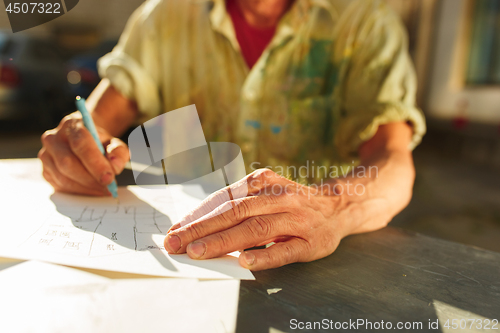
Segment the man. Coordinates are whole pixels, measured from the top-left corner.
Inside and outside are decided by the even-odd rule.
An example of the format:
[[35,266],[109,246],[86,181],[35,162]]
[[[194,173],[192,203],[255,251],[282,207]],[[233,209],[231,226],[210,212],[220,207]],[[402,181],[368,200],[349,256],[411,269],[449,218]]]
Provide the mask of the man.
[[[87,101],[108,154],[102,157],[76,112],[66,117],[57,128],[42,135],[43,147],[39,154],[44,166],[44,177],[59,191],[92,195],[109,195],[106,187],[123,168],[129,158],[127,146],[117,138],[129,127],[165,112],[196,103],[207,140],[233,142],[240,145],[249,171],[255,166],[267,167],[253,172],[232,187],[248,186],[249,196],[227,201],[220,192],[215,193],[170,230],[165,239],[165,247],[169,253],[187,253],[191,258],[204,259],[273,242],[273,246],[245,251],[239,259],[241,265],[253,270],[267,269],[295,262],[311,261],[331,254],[344,236],[383,228],[410,201],[414,177],[411,151],[420,141],[425,131],[424,117],[415,106],[415,76],[407,51],[407,36],[399,20],[383,2],[375,0],[343,1],[337,0],[219,0],[210,1],[148,0],[133,14],[116,48],[100,60],[99,67],[103,79]],[[276,174],[273,170],[294,170],[321,166],[321,172],[314,171],[291,176],[296,182]],[[353,172],[338,174],[330,172],[356,165]]]

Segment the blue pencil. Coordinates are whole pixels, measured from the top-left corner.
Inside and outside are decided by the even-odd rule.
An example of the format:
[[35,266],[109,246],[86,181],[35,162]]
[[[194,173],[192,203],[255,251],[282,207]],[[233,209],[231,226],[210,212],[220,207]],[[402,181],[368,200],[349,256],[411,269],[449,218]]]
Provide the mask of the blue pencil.
[[[105,155],[105,151],[103,146],[100,140],[94,123],[92,118],[85,105],[85,99],[78,96],[76,98],[76,106],[78,110],[81,114],[84,125],[91,134],[99,149],[103,155]],[[116,181],[114,181],[108,185],[108,189],[114,198],[118,197],[117,185]]]

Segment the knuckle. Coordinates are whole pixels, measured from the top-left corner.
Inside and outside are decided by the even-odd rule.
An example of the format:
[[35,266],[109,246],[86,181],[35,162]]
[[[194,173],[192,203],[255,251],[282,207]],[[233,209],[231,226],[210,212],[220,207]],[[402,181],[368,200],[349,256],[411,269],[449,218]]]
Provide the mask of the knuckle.
[[227,234],[223,233],[218,233],[214,235],[216,244],[219,244],[219,248],[224,249],[228,249],[231,245],[231,240]]
[[61,170],[70,170],[73,166],[74,165],[73,160],[70,156],[62,156],[59,160],[59,161],[58,165]]
[[84,141],[84,134],[85,136],[84,129],[80,126],[74,126],[76,127],[71,127],[68,134],[68,138],[72,148],[75,151],[82,151],[86,149],[87,148],[86,141],[85,139]]
[[246,197],[251,193],[250,189],[252,185],[248,183],[248,179],[246,177],[230,185],[226,188],[226,191],[231,193],[233,200],[240,199]]
[[293,217],[295,223],[296,222],[298,224],[303,224],[305,225],[309,223],[307,223],[310,211],[311,210],[307,210],[303,208],[305,207],[299,207],[295,208],[292,208],[291,207],[290,212]]
[[63,117],[60,122],[62,124],[64,124],[73,119],[72,115],[67,115]]
[[264,184],[268,183],[270,179],[274,174],[274,172],[269,169],[265,168],[261,168],[263,169],[258,169],[249,174],[247,180],[249,183],[255,187],[261,186]]
[[259,180],[260,178],[261,183],[266,184],[272,184],[276,182],[280,176],[273,171],[269,169],[263,169],[259,175]]
[[260,168],[262,169],[258,169],[251,173],[251,175],[253,175],[256,177],[269,177],[273,175],[274,173],[273,171],[267,168]]
[[218,205],[216,205],[216,208],[212,210],[213,211],[207,215],[214,218],[216,216],[220,218],[214,220],[218,221],[223,224],[223,225],[232,221],[236,218],[236,212],[234,211],[234,207],[229,200]]
[[[318,235],[318,240],[314,242],[317,244],[321,244],[324,246],[318,246],[322,248],[320,250],[329,251],[328,255],[329,254],[334,251],[334,250],[340,242],[340,238],[338,234],[331,231],[328,231]],[[306,245],[307,246],[308,246],[312,251],[313,247],[308,241]]]
[[271,232],[271,226],[269,220],[263,217],[259,216],[252,218],[250,225],[249,223],[250,233],[257,237],[261,238],[265,238],[270,236]]
[[289,206],[292,210],[301,212],[304,211],[304,205],[305,207],[308,202],[303,202],[302,198],[296,195],[290,195],[286,194],[287,199],[286,199],[289,204]]
[[283,233],[289,236],[295,236],[302,237],[304,233],[304,230],[303,223],[296,218],[293,214],[289,213],[288,213],[279,221],[280,225],[280,229],[283,230]]
[[284,242],[281,248],[281,253],[282,259],[284,263],[293,262],[297,261],[298,259],[297,253],[292,245],[286,242]]
[[42,160],[43,163],[44,161],[44,160],[46,157],[46,153],[45,149],[42,149],[38,152],[37,157],[41,160]]
[[261,261],[263,265],[267,265],[272,264],[275,259],[276,261],[276,259],[273,255],[272,257],[270,251],[261,251],[261,252],[260,256],[259,261]]
[[55,136],[55,134],[53,130],[48,130],[43,133],[41,137],[41,141],[44,147],[52,144],[54,140]]
[[217,208],[218,211],[215,213],[219,218],[213,220],[217,223],[218,227],[222,227],[230,225],[232,225],[236,218],[235,216],[236,216],[232,208],[226,203]]
[[[270,193],[270,195],[266,195],[263,197],[266,205],[277,205],[282,203],[283,202],[281,193],[273,194],[275,193]],[[274,191],[274,188],[273,189]]]
[[[191,224],[190,226],[189,224],[186,230],[188,233],[188,237],[192,240],[200,239],[202,237],[204,228],[201,224]],[[180,237],[181,237],[181,235],[177,235]]]
[[70,114],[70,115],[65,116],[60,122],[60,126],[64,128],[67,127],[74,126],[75,123],[79,121],[78,120],[74,118],[74,116]]
[[304,240],[303,239],[302,244],[306,253],[308,253],[312,251],[317,247],[313,246],[311,242],[306,240]]
[[261,177],[272,177],[276,176],[276,173],[273,171],[269,169],[265,168],[264,168],[260,170],[260,173]]
[[249,216],[250,214],[250,209],[249,204],[247,200],[242,200],[238,202],[230,201],[226,203],[226,204],[230,205],[229,209],[233,214],[234,219],[236,220],[240,220],[245,218]]
[[68,115],[62,119],[58,127],[59,131],[69,136],[70,132],[76,127],[79,122],[80,121],[74,118],[70,116],[72,115]]

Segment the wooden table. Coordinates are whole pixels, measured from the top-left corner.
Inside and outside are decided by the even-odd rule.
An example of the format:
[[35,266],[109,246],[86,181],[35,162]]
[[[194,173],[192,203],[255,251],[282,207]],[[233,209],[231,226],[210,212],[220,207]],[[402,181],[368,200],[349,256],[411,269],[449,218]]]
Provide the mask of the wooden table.
[[[438,317],[441,324],[445,324],[445,319],[478,318],[500,319],[500,254],[433,238],[391,227],[387,227],[377,232],[352,236],[343,240],[337,250],[329,257],[310,263],[298,263],[275,269],[255,273],[256,281],[241,281],[237,326],[237,332],[269,332],[269,326],[285,332],[291,332],[290,319],[296,319],[303,322],[327,319],[342,322],[361,319],[373,322],[388,321],[394,325],[398,322],[422,322],[422,330],[412,329],[396,331],[418,332],[423,331],[440,332],[428,328],[429,320],[434,323]],[[279,293],[268,295],[266,289],[283,288]],[[448,330],[452,332],[478,331],[479,330]],[[360,331],[373,331],[363,327]],[[357,331],[350,329],[338,331]],[[487,330],[492,333],[498,330]],[[330,332],[337,330],[323,330]]]

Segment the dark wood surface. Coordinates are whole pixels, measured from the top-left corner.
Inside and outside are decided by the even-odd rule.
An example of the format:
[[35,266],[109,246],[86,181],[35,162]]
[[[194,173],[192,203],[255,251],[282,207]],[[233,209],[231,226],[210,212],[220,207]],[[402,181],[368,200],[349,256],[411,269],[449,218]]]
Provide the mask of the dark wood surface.
[[[438,317],[438,310],[435,303],[446,304],[448,313],[460,318],[466,313],[492,319],[500,319],[500,253],[480,249],[434,238],[392,227],[388,227],[375,232],[347,237],[333,254],[323,259],[308,263],[299,263],[265,271],[255,272],[256,281],[241,281],[237,322],[237,332],[246,333],[271,332],[270,327],[283,332],[305,332],[309,330],[290,329],[290,320],[309,322],[328,320],[343,322],[360,319],[377,322],[423,322],[423,330],[391,330],[395,332],[442,332],[428,328],[429,320],[434,323]],[[117,178],[120,185],[135,184],[131,172],[127,170]],[[308,331],[343,332],[375,331],[379,332],[384,330],[322,330]],[[267,289],[282,288],[278,293],[268,295]],[[449,330],[449,332],[469,332],[472,330]],[[487,332],[500,332],[500,324],[497,330],[483,330]]]
[[[327,319],[341,322],[359,319],[397,323],[405,321],[423,323],[423,331],[441,332],[441,330],[428,330],[428,323],[437,319],[435,301],[449,305],[452,313],[454,308],[492,319],[500,319],[500,254],[433,238],[391,227],[387,227],[377,232],[351,236],[343,240],[337,250],[328,257],[314,262],[294,264],[275,269],[255,273],[256,281],[241,281],[237,326],[237,332],[268,332],[271,327],[284,332],[303,331],[290,329],[290,320],[294,318],[303,322]],[[282,288],[278,293],[268,295],[267,289]],[[415,330],[392,330],[410,332]],[[323,330],[330,332],[338,330]]]

